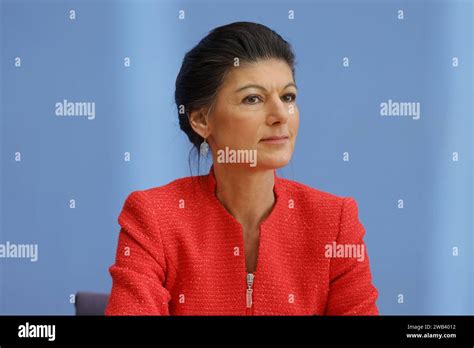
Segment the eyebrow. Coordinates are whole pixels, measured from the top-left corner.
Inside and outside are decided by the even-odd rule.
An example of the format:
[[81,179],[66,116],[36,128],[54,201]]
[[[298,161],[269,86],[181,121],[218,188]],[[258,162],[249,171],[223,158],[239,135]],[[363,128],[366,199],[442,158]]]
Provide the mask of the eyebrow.
[[[264,87],[259,85],[253,84],[249,84],[240,88],[235,91],[236,93],[248,88],[255,88],[263,90],[263,91],[267,91]],[[285,89],[288,87],[292,86],[298,89],[295,83],[291,82],[287,84],[283,89]]]

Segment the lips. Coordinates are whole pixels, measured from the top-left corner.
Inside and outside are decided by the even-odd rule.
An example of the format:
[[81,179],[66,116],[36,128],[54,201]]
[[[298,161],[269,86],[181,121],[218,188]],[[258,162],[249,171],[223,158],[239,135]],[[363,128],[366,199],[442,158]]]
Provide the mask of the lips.
[[270,137],[262,138],[261,141],[265,141],[278,140],[287,139],[290,137],[286,136],[272,136]]

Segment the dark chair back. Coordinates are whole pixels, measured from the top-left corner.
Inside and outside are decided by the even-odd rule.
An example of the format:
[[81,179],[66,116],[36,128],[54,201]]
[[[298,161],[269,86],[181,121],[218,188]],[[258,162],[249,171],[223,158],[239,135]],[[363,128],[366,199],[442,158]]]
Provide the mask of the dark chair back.
[[95,315],[97,316],[104,315],[105,310],[108,300],[109,294],[104,293],[86,292],[77,292],[75,299],[75,307],[77,316],[82,315]]

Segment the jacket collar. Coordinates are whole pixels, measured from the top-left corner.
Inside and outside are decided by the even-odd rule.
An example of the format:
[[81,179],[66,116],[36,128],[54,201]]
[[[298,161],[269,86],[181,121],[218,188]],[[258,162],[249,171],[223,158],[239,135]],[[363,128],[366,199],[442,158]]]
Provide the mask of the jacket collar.
[[[269,224],[273,224],[283,217],[282,213],[287,210],[284,209],[286,203],[284,201],[281,179],[276,175],[276,171],[274,168],[274,186],[273,190],[275,195],[275,202],[273,207],[271,211],[260,225],[261,227]],[[215,207],[227,216],[232,223],[237,224],[241,227],[240,223],[228,212],[219,200],[215,194],[215,191],[217,183],[215,176],[213,163],[207,176],[206,191],[210,194],[210,198]]]

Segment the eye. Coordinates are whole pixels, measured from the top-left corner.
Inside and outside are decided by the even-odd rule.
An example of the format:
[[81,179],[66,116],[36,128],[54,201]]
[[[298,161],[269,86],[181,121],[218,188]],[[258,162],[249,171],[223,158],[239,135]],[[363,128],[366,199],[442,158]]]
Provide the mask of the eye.
[[292,98],[291,100],[287,99],[285,100],[288,102],[294,102],[296,99],[296,95],[293,93],[288,93],[290,94],[286,94],[283,98],[291,97]]
[[[242,100],[246,103],[249,104],[253,105],[251,104],[256,104],[256,102],[253,102],[257,99],[259,99],[259,96],[255,95],[251,95],[246,97]],[[251,102],[246,102],[249,101]]]

